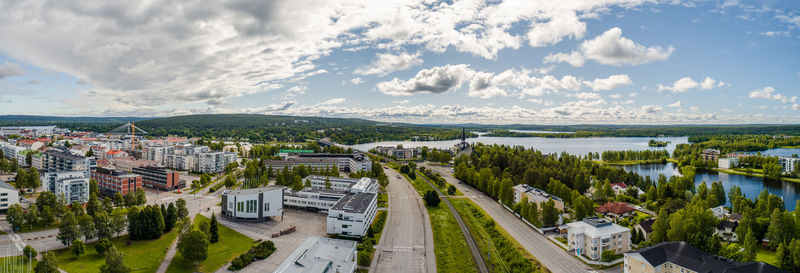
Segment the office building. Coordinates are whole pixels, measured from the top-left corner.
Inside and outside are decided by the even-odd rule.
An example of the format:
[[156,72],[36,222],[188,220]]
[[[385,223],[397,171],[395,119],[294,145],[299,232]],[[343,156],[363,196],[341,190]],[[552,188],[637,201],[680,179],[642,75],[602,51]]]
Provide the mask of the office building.
[[709,273],[786,273],[786,271],[762,262],[755,262],[741,263],[722,257],[709,254],[683,241],[674,241],[672,242],[665,242],[651,246],[632,252],[624,254],[624,263],[623,267],[624,273],[694,273],[698,272]]
[[630,250],[630,229],[618,225],[597,217],[589,217],[579,221],[567,224],[568,247],[570,251],[574,250],[577,255],[583,255],[593,260],[601,259],[601,255],[604,250],[612,250],[619,255]]
[[150,165],[151,166],[134,167],[132,170],[133,173],[142,177],[143,186],[151,188],[155,188],[161,190],[172,190],[181,188],[185,186],[181,182],[178,171],[168,170],[162,166]]
[[351,273],[355,271],[356,267],[356,241],[329,238],[315,237],[309,237],[283,261],[273,273],[323,273],[327,272],[332,273]]
[[284,205],[288,207],[292,207],[311,211],[326,212],[338,202],[343,197],[348,194],[346,192],[338,190],[326,189],[307,188],[297,191],[286,189],[284,194],[283,201]]
[[339,164],[339,160],[330,158],[289,158],[286,160],[269,160],[263,161],[266,167],[271,167],[275,170],[282,170],[287,167],[290,172],[295,168],[301,165],[309,169],[321,170],[332,169],[341,169]]
[[59,172],[45,172],[41,174],[41,182],[44,188],[59,197],[63,196],[67,203],[78,202],[82,204],[88,201],[89,197],[89,174],[85,171],[63,171]]
[[273,185],[265,187],[248,189],[227,190],[222,193],[222,202],[221,215],[228,218],[247,221],[262,222],[274,216],[283,216],[283,187]]
[[113,196],[116,192],[124,195],[130,192],[139,190],[142,186],[142,176],[113,169],[109,169],[100,167],[96,167],[91,172],[91,178],[96,180],[98,184],[98,189],[103,196]]
[[377,194],[360,192],[361,193],[348,194],[343,197],[328,210],[327,227],[327,234],[338,234],[342,236],[359,237],[364,236],[372,223],[377,211]]
[[[337,167],[339,171],[351,172],[368,171],[372,171],[372,163],[370,159],[362,153],[356,152],[349,154],[310,153],[305,150],[296,150],[301,152],[295,152],[279,153],[284,161],[291,161],[295,162],[294,166],[301,164],[307,166],[312,165],[316,168],[325,168],[329,165]],[[275,164],[278,162],[271,162],[271,164]]]
[[6,211],[11,205],[19,203],[19,191],[13,186],[1,180],[0,181],[0,211]]
[[330,189],[344,191],[352,193],[366,192],[367,193],[377,193],[378,187],[378,182],[374,179],[365,177],[361,178],[346,178],[314,175],[310,175],[302,179],[304,183],[309,180],[312,188],[319,189],[329,188],[325,184],[328,180],[330,183]]

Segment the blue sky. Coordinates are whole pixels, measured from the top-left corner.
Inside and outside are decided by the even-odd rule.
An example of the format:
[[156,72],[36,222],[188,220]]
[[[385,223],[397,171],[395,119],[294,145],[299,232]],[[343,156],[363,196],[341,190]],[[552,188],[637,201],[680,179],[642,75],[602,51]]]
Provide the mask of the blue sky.
[[392,1],[223,1],[213,4],[191,1],[166,5],[158,3],[111,3],[89,4],[64,1],[33,0],[6,4],[0,11],[0,75],[0,114],[91,116],[165,116],[199,113],[251,113],[349,117],[417,123],[648,124],[800,123],[800,3],[793,1],[658,1],[627,0],[601,1]]

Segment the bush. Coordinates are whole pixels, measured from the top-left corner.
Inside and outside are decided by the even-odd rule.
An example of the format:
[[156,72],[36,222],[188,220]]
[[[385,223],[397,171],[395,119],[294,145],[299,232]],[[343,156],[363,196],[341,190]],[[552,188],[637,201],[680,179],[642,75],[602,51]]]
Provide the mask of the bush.
[[617,259],[617,255],[615,251],[608,249],[606,250],[604,250],[601,255],[601,261],[604,262],[611,262]]
[[256,259],[265,259],[275,252],[276,248],[272,241],[267,241],[257,244],[259,245],[254,246],[247,252],[233,259],[230,267],[229,265],[228,270],[239,270],[244,268],[254,261]]
[[36,259],[36,257],[38,254],[38,253],[32,246],[28,245],[26,245],[23,250],[23,255],[26,259],[29,257]]
[[114,246],[112,244],[108,239],[104,238],[102,239],[101,239],[94,245],[95,249],[99,255],[103,255],[105,253],[112,247]]
[[363,251],[358,253],[358,260],[357,262],[359,266],[370,266],[371,262],[371,253],[366,251]]
[[424,194],[423,198],[425,202],[428,206],[435,207],[437,207],[441,200],[438,195],[435,191],[429,190]]

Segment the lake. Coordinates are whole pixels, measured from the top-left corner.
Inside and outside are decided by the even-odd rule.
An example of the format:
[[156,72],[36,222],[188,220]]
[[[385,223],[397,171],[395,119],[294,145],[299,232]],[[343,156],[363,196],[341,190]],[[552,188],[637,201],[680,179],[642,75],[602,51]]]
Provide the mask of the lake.
[[[721,181],[727,193],[733,185],[738,185],[745,196],[751,199],[755,199],[765,187],[771,193],[783,197],[785,205],[787,210],[795,210],[796,201],[800,196],[800,184],[791,182],[771,180],[764,180],[763,178],[729,174],[713,171],[698,171],[695,178],[695,186],[700,185],[704,180],[710,189],[711,181]],[[635,172],[644,177],[649,176],[656,181],[660,173],[668,177],[676,175],[681,176],[675,164],[670,162],[665,164],[653,164],[631,165],[622,166],[625,170]],[[726,200],[726,205],[730,206],[730,200]]]
[[[656,138],[644,137],[604,137],[582,138],[554,138],[532,137],[488,137],[481,136],[474,138],[469,138],[465,141],[471,143],[498,144],[514,146],[523,146],[527,148],[534,148],[541,151],[546,154],[566,152],[574,155],[585,155],[590,152],[595,153],[601,153],[608,150],[629,150],[666,149],[671,153],[677,144],[688,143],[688,137],[660,137]],[[461,140],[450,140],[446,141],[387,141],[368,143],[349,146],[353,148],[366,151],[377,146],[396,146],[401,143],[405,148],[421,147],[426,146],[432,148],[445,149],[449,149]],[[665,147],[649,147],[647,142],[651,139],[671,142]]]

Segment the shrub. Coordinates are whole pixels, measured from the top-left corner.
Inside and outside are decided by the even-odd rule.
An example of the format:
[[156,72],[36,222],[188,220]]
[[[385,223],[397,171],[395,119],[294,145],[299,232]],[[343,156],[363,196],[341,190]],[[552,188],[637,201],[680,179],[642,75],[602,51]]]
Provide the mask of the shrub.
[[244,268],[254,261],[256,259],[265,259],[275,252],[276,248],[272,241],[267,241],[257,244],[259,245],[254,246],[247,252],[233,259],[230,267],[229,265],[228,270],[239,270]]
[[370,266],[371,261],[371,257],[370,253],[366,251],[363,251],[358,253],[358,260],[357,262],[359,266]]
[[440,199],[438,195],[435,191],[429,190],[424,194],[423,198],[425,202],[428,206],[435,207],[437,207],[441,200]]
[[101,239],[96,243],[94,247],[98,254],[102,255],[108,251],[113,245],[112,244],[108,239],[104,238],[102,239]]

